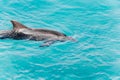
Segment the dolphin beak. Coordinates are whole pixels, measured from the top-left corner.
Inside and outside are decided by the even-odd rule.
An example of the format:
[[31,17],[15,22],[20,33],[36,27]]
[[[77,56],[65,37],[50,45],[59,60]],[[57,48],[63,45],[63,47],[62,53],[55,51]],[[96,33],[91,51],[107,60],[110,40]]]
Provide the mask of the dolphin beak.
[[67,39],[73,41],[73,42],[77,42],[77,40],[71,37],[67,37]]

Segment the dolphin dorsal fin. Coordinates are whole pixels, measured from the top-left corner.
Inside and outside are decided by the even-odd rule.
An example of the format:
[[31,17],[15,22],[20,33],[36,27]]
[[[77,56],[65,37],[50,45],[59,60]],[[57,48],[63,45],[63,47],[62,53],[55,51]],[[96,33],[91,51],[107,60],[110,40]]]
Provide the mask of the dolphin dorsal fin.
[[24,25],[16,21],[12,20],[11,19],[11,23],[13,24],[13,29],[16,30],[23,28],[29,28]]

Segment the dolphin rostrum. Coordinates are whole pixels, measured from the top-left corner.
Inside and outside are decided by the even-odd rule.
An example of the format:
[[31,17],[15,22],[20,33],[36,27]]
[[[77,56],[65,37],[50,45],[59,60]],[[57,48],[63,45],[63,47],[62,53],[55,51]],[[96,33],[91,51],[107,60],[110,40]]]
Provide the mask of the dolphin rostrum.
[[45,29],[35,29],[29,28],[22,24],[16,21],[11,20],[11,21],[13,25],[13,29],[11,30],[1,30],[0,33],[0,39],[11,38],[9,39],[23,40],[24,39],[29,40],[40,41],[44,40],[44,42],[41,46],[40,44],[40,47],[48,46],[57,41],[64,41],[69,40],[74,41],[76,40],[71,37],[69,37],[64,34],[57,31]]

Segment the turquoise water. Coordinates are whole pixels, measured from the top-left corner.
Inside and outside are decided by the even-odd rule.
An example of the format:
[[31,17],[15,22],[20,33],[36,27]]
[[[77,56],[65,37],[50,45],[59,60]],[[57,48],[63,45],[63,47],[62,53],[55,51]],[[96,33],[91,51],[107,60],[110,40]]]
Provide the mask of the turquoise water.
[[11,26],[10,20],[15,20],[20,22],[32,28],[45,28],[59,31],[71,36],[77,40],[77,42],[69,42],[71,41],[56,43],[48,47],[42,48],[38,47],[42,42],[29,41],[23,40],[12,40],[8,39],[4,40],[0,40],[0,80],[120,80],[120,0],[5,0],[0,1],[0,30],[8,29],[12,29],[12,24]]

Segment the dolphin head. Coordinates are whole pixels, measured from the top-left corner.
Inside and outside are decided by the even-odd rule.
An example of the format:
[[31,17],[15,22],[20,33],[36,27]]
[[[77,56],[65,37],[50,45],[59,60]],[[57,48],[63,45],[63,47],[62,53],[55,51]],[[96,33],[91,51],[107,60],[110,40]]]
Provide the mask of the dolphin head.
[[67,41],[68,40],[76,42],[77,41],[73,38],[68,36],[60,36],[59,39],[61,41]]

